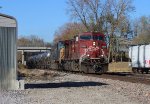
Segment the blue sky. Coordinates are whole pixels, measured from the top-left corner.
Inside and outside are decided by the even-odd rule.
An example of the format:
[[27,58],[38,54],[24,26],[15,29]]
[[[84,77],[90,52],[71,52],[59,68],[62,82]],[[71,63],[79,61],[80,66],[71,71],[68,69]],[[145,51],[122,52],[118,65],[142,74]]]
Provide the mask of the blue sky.
[[[18,32],[19,36],[36,35],[48,42],[52,42],[54,33],[58,28],[59,27],[68,22],[71,21],[69,17],[66,12],[67,7],[66,2],[68,0],[0,0],[0,6],[2,6],[2,9],[0,9],[0,13],[2,13],[10,15],[16,17],[16,18],[18,21],[18,27],[19,25]],[[132,13],[132,18],[136,18],[142,16],[142,15],[149,16],[150,16],[150,0],[134,0],[134,2],[133,3],[136,8],[136,12]]]

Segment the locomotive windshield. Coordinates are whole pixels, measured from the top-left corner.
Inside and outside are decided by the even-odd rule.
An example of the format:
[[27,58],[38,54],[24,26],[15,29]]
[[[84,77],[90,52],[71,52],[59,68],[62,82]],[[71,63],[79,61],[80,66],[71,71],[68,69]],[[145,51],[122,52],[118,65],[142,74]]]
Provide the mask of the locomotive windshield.
[[102,36],[93,36],[93,40],[102,40],[103,42],[104,38],[103,36]]
[[80,39],[87,40],[93,39],[92,38],[92,36],[88,35],[84,35],[80,36]]
[[100,40],[104,41],[104,37],[103,36],[99,36],[95,35],[94,36],[88,35],[82,35],[81,37],[80,35],[80,39],[85,40],[92,40],[90,39],[95,40]]

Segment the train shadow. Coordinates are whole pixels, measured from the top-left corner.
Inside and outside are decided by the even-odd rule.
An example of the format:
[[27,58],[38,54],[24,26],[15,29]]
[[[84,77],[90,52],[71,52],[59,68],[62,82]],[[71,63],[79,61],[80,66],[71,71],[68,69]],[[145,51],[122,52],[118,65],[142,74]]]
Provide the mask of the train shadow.
[[63,82],[59,83],[43,83],[31,84],[27,83],[29,84],[25,84],[25,89],[31,89],[46,88],[61,88],[76,87],[84,87],[97,86],[108,85],[108,84],[97,82]]

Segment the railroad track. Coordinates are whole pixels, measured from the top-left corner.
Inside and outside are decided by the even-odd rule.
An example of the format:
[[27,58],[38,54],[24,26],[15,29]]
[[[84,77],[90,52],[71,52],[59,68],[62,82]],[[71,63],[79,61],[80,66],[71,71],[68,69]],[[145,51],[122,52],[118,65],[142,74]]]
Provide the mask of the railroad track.
[[[101,78],[109,79],[122,81],[135,83],[139,83],[143,84],[150,85],[150,74],[135,74],[130,72],[126,73],[120,73],[122,72],[117,73],[111,72],[113,73],[109,72],[101,75],[97,74],[89,74],[78,72],[63,71],[57,70],[58,71],[63,72],[75,74],[86,76],[96,77]],[[52,70],[55,71],[56,71],[56,70]]]
[[141,74],[127,73],[107,73],[100,75],[88,74],[86,75],[100,78],[112,79],[115,80],[125,81],[126,82],[139,83],[143,84],[150,85],[150,74]]
[[70,73],[82,75],[87,76],[95,77],[109,79],[122,81],[135,83],[139,83],[143,84],[150,85],[150,74],[135,74],[130,72],[126,73],[120,73],[122,72],[116,73],[112,72],[112,73],[109,72],[101,75],[97,74],[90,74],[75,72],[66,71],[64,72]]

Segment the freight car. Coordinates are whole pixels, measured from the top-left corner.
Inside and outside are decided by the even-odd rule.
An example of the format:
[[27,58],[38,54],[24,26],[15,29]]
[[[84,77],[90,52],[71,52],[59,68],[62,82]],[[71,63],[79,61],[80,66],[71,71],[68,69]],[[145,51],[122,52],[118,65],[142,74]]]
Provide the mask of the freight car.
[[144,72],[148,73],[150,69],[150,45],[139,45],[135,46],[130,46],[129,51],[129,58],[131,59],[130,66],[132,67],[132,71],[135,73],[144,73]]
[[98,32],[84,32],[74,37],[74,39],[62,41],[59,41],[57,44],[57,48],[54,50],[53,51],[51,57],[56,61],[52,62],[55,67],[52,68],[56,68],[56,67],[61,70],[77,71],[81,72],[90,73],[97,73],[101,74],[107,71],[108,69],[108,52],[107,45],[105,41],[105,35]]

